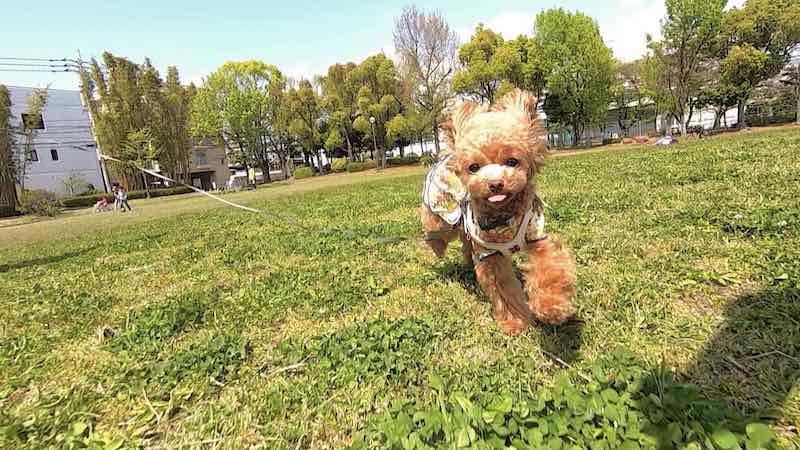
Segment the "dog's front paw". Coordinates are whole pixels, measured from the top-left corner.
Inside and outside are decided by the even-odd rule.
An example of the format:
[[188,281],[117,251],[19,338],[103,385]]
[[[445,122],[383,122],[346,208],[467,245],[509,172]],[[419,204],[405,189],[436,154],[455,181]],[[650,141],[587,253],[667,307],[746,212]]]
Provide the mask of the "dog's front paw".
[[533,298],[530,302],[531,308],[534,315],[537,319],[545,323],[553,325],[560,325],[572,318],[575,313],[575,307],[572,300],[574,296],[574,287],[570,288],[566,288],[557,293],[540,293]]
[[519,334],[526,330],[528,326],[527,322],[521,319],[514,317],[506,319],[497,320],[498,328],[504,333],[511,336]]

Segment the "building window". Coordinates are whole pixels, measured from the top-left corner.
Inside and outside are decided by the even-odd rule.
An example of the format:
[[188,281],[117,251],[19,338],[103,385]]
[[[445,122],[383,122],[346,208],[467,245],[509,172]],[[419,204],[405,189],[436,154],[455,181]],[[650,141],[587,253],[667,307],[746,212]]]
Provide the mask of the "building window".
[[209,164],[208,163],[207,155],[205,151],[196,151],[195,154],[195,165],[200,166]]
[[59,160],[59,156],[57,150],[55,149],[51,149],[50,151],[52,160],[54,161],[58,161]]
[[24,127],[27,130],[44,130],[45,128],[43,118],[41,114],[33,114],[23,113],[21,114]]
[[39,161],[38,154],[36,150],[35,149],[31,149],[29,153],[27,155],[27,160],[30,161],[35,162]]

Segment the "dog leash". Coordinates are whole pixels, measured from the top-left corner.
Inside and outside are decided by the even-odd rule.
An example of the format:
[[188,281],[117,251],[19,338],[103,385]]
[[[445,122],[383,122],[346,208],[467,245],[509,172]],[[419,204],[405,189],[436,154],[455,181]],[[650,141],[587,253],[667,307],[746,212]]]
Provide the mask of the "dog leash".
[[188,184],[176,180],[145,168],[139,166],[131,162],[126,162],[105,154],[100,154],[100,157],[106,160],[114,161],[121,164],[131,166],[142,172],[146,173],[157,178],[173,183],[184,186],[196,192],[204,195],[214,200],[233,207],[246,211],[263,215],[270,218],[282,220],[288,222],[293,225],[306,231],[311,230],[294,217],[286,214],[280,214],[250,207],[233,202],[222,198],[209,192]]

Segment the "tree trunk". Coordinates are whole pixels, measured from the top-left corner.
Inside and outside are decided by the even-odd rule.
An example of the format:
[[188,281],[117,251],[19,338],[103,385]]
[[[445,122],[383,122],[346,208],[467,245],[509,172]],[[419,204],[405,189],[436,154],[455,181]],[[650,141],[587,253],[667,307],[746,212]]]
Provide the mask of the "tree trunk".
[[579,146],[580,140],[580,134],[579,127],[577,124],[573,124],[572,128],[573,128],[572,146],[576,148]]
[[720,108],[715,115],[715,118],[714,123],[712,129],[717,130],[719,127],[722,116],[724,113],[724,108]]
[[150,193],[149,184],[147,181],[147,177],[145,172],[141,171],[141,175],[144,186],[144,187],[146,194],[146,198],[150,199]]
[[269,163],[264,161],[262,161],[261,166],[262,171],[264,180],[265,183],[269,183],[272,181],[270,176],[269,169]]
[[737,111],[738,119],[737,128],[741,130],[747,127],[745,113],[746,115],[746,104],[747,98],[740,98],[737,103]]
[[434,144],[435,151],[437,156],[439,155],[440,151],[439,133],[439,129],[437,121],[434,119],[432,124],[432,128]]
[[321,156],[319,151],[314,151],[314,155],[317,161],[318,169],[320,175],[324,175],[324,168],[322,164]]
[[346,141],[347,147],[348,157],[348,161],[354,161],[354,158],[352,146],[349,136],[349,134],[343,129]]

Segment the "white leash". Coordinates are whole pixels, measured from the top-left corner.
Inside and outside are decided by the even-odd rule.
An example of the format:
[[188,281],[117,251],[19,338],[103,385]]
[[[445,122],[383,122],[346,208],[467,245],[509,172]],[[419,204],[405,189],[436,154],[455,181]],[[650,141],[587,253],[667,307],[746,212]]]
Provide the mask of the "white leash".
[[[140,167],[128,162],[125,162],[111,156],[100,154],[100,157],[104,159],[114,161],[126,165],[130,165],[143,172],[166,181],[185,186],[196,192],[200,193],[211,198],[212,199],[236,208],[244,210],[249,212],[258,213],[266,215],[273,215],[278,218],[278,215],[270,213],[269,214],[264,211],[242,205],[226,200],[199,188],[177,181],[165,176],[147,169]],[[303,227],[294,218],[287,216],[282,217],[295,225]]]

